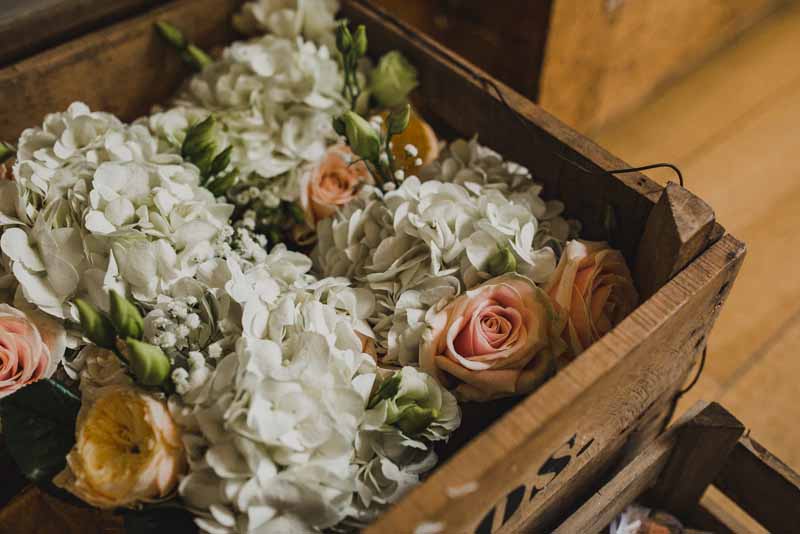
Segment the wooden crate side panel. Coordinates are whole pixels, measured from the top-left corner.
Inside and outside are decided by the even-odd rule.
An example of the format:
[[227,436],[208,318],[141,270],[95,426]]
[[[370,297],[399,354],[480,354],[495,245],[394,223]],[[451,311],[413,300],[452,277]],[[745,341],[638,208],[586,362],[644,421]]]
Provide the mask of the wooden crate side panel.
[[799,528],[797,523],[800,512],[800,476],[752,438],[743,437],[728,457],[725,466],[714,481],[714,485],[757,521],[771,532],[789,532]]
[[24,128],[41,124],[46,114],[64,109],[74,101],[83,101],[93,109],[115,113],[125,120],[132,120],[149,112],[153,104],[166,102],[190,73],[175,51],[157,35],[154,26],[155,21],[166,20],[179,26],[189,38],[207,49],[233,40],[235,36],[229,20],[241,2],[237,0],[183,0],[90,34],[0,70],[0,93],[3,97],[3,112],[0,116],[0,140],[15,141]]
[[555,534],[593,533],[602,530],[629,505],[654,484],[669,460],[678,439],[678,428],[700,413],[708,404],[700,402],[696,404],[685,414],[666,432],[650,443],[634,458],[628,463],[606,484],[599,490],[553,532]]
[[[523,528],[533,531],[544,531],[573,506],[574,496],[587,490],[571,483],[584,469],[607,463],[619,450],[620,440],[631,431],[640,416],[687,373],[691,359],[680,351],[701,346],[743,258],[743,246],[733,238],[725,237],[630,316],[618,327],[463,449],[366,532],[413,532],[416,526],[429,521],[442,522],[446,532],[511,532]],[[476,484],[478,489],[472,494],[451,498],[447,495],[461,487]]]
[[0,42],[0,65],[13,62],[92,30],[168,1],[164,0],[88,0],[26,0],[7,3],[0,13],[0,34],[3,38]]

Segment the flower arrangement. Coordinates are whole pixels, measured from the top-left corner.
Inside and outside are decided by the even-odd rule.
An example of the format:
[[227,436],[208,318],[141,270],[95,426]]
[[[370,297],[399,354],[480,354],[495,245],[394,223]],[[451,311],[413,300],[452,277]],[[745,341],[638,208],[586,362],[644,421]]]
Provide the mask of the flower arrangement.
[[579,241],[580,223],[565,216],[563,203],[546,199],[528,171],[472,139],[442,142],[407,99],[419,82],[415,68],[396,50],[371,63],[365,29],[335,20],[336,2],[329,0],[261,0],[245,4],[233,24],[252,39],[234,43],[213,58],[186,40],[177,28],[161,23],[157,29],[198,71],[167,105],[130,124],[77,102],[24,132],[15,147],[2,144],[0,194],[0,413],[8,449],[28,478],[58,487],[95,508],[122,510],[132,526],[143,515],[164,526],[176,513],[189,513],[196,528],[210,534],[347,531],[369,523],[437,465],[436,446],[457,430],[468,404],[530,393],[626,316],[639,299],[623,256],[604,243]]

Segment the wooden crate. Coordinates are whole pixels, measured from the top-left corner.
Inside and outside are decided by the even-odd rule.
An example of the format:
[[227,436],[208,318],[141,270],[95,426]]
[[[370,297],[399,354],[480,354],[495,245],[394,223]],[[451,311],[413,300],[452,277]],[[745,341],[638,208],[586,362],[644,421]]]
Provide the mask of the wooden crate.
[[[800,476],[746,434],[743,424],[717,403],[702,403],[697,404],[665,433],[645,448],[610,481],[555,530],[555,534],[591,533],[601,531],[615,517],[634,501],[674,514],[688,527],[721,534],[733,533],[746,534],[754,532],[751,520],[775,534],[797,532],[797,521],[800,508]],[[739,518],[731,507],[711,506],[715,501],[701,501],[701,497],[710,485],[726,495],[746,516]]]
[[377,4],[449,46],[536,102],[568,124],[585,131],[633,109],[665,82],[685,72],[775,9],[783,0],[509,0],[490,4],[483,0],[372,0]]
[[[553,527],[623,457],[629,457],[664,428],[675,398],[702,349],[744,257],[745,247],[716,223],[712,209],[688,191],[672,183],[664,189],[639,173],[609,173],[627,165],[443,46],[403,24],[385,18],[381,11],[362,0],[347,0],[343,15],[367,26],[372,54],[401,49],[419,69],[422,84],[415,99],[423,105],[422,113],[443,130],[470,137],[478,131],[482,143],[527,166],[544,185],[547,197],[563,199],[570,215],[583,221],[586,238],[611,240],[632,265],[644,302],[622,323],[542,387],[500,416],[487,407],[465,409],[466,426],[459,441],[467,442],[425,481],[368,529],[368,533],[416,533],[419,526],[441,528],[445,533],[539,531]],[[232,40],[229,19],[240,3],[235,0],[181,0],[73,41],[0,70],[0,89],[5,107],[0,119],[0,139],[14,140],[23,128],[40,122],[46,113],[64,108],[75,99],[130,120],[147,112],[152,104],[166,101],[189,72],[154,33],[153,22],[164,19],[182,27],[190,38],[207,49]]]

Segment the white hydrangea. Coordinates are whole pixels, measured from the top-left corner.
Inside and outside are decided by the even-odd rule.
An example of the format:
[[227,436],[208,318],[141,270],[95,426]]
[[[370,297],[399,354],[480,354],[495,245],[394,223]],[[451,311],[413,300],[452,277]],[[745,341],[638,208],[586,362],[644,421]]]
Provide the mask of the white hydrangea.
[[[230,162],[239,170],[245,185],[254,185],[256,194],[263,192],[270,197],[262,200],[267,206],[284,196],[296,198],[299,188],[295,182],[298,166],[319,160],[328,146],[338,138],[332,127],[332,118],[343,110],[345,104],[341,95],[343,80],[339,66],[327,48],[302,39],[267,35],[258,39],[234,43],[225,50],[222,57],[193,78],[175,100],[175,108],[154,114],[147,119],[149,127],[162,142],[176,150],[180,147],[187,127],[213,113],[221,127],[218,133],[220,147],[234,146]],[[269,180],[270,188],[263,188],[264,180]],[[281,181],[275,177],[289,175]]]
[[532,182],[528,171],[517,165],[499,160],[495,153],[473,142],[455,141],[441,158],[423,172],[423,176],[441,176],[423,181],[413,176],[406,178],[396,190],[386,193],[365,189],[362,198],[352,202],[335,216],[318,225],[318,243],[313,255],[320,273],[326,276],[345,276],[374,292],[377,302],[375,314],[370,318],[380,351],[386,354],[386,361],[412,365],[417,362],[420,337],[426,326],[426,313],[440,300],[451,298],[491,277],[488,271],[488,260],[502,248],[508,248],[516,258],[516,271],[539,283],[545,283],[556,267],[556,250],[570,236],[570,225],[560,215],[564,205],[556,201],[544,201],[540,196],[541,186]]
[[[222,358],[212,370],[206,357],[205,361],[210,375],[198,392],[171,399],[173,412],[184,429],[184,442],[190,459],[190,472],[178,489],[184,501],[198,517],[197,523],[204,531],[214,533],[281,533],[289,531],[307,532],[336,525],[348,514],[356,487],[355,442],[377,372],[372,358],[362,352],[362,341],[354,328],[357,318],[341,312],[336,305],[369,314],[369,302],[361,302],[364,292],[348,292],[340,281],[318,282],[308,274],[310,260],[278,246],[265,262],[244,269],[231,259],[226,263],[230,276],[225,289],[239,309],[243,329],[233,351]],[[183,387],[189,387],[191,372],[180,378]],[[200,365],[200,358],[196,356],[192,371]]]
[[232,213],[233,206],[218,201],[200,185],[198,170],[175,154],[161,152],[156,139],[141,125],[126,126],[111,114],[90,111],[83,103],[73,103],[66,112],[47,115],[42,127],[27,129],[20,137],[13,185],[3,184],[3,211],[0,222],[4,227],[0,246],[27,301],[48,313],[61,318],[78,319],[70,301],[80,295],[106,310],[108,289],[127,291],[137,300],[150,302],[176,279],[194,274],[198,265],[215,255],[213,244]]
[[335,14],[339,9],[338,0],[258,0],[245,3],[240,12],[234,15],[233,22],[236,29],[246,35],[254,35],[264,33],[271,33],[284,37],[294,37],[301,36],[332,48],[334,44]]

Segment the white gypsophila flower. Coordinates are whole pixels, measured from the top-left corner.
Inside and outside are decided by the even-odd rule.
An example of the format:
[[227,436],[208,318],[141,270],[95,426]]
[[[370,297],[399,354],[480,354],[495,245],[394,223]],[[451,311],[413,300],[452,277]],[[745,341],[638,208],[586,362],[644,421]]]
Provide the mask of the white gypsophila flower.
[[[341,521],[350,509],[356,487],[355,441],[375,379],[375,362],[362,351],[362,342],[353,327],[354,318],[338,310],[337,306],[369,313],[369,302],[362,302],[363,291],[348,295],[341,281],[319,282],[307,274],[311,264],[304,256],[277,246],[263,263],[244,267],[228,259],[229,280],[225,285],[228,295],[239,306],[242,332],[233,352],[220,359],[212,369],[208,358],[203,358],[210,375],[202,388],[191,396],[173,397],[171,407],[177,422],[184,428],[184,442],[189,458],[189,473],[178,489],[185,503],[198,516],[197,523],[204,532],[259,533],[307,532],[329,527]],[[201,366],[200,357],[190,354],[191,371]],[[191,382],[191,372],[178,377],[182,387]],[[320,302],[320,297],[338,304]]]
[[246,35],[255,35],[263,33],[271,33],[283,37],[293,37],[302,36],[319,44],[324,44],[331,48],[334,44],[335,14],[339,9],[338,0],[258,0],[245,3],[241,10],[234,15],[233,22],[235,28]]
[[[105,310],[108,305],[108,290],[126,291],[139,301],[150,302],[176,279],[192,275],[200,264],[214,256],[213,242],[232,214],[233,206],[217,201],[200,183],[199,170],[173,153],[160,152],[157,140],[141,125],[124,125],[111,114],[90,111],[84,104],[74,103],[66,112],[47,115],[42,127],[28,129],[21,135],[15,167],[14,202],[4,203],[1,222],[4,226],[0,246],[4,255],[11,260],[11,269],[26,300],[51,315],[77,320],[77,313],[70,301],[82,296]],[[5,185],[4,194],[12,191]]]
[[556,267],[556,252],[570,235],[570,226],[560,215],[564,204],[540,199],[541,186],[533,182],[524,168],[501,160],[492,152],[472,142],[456,141],[426,174],[432,175],[438,168],[442,178],[423,181],[413,176],[408,177],[393,191],[384,194],[372,188],[363,188],[360,197],[318,225],[318,242],[313,254],[318,272],[326,276],[344,276],[373,291],[376,299],[375,314],[368,320],[373,327],[380,352],[386,354],[387,361],[405,365],[417,363],[421,336],[427,327],[426,314],[440,301],[452,298],[490,278],[489,260],[503,248],[513,255],[516,271],[539,283],[545,283]]

